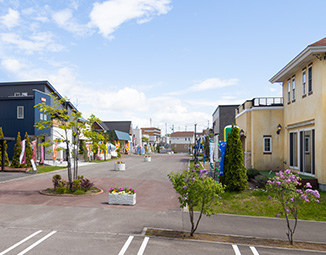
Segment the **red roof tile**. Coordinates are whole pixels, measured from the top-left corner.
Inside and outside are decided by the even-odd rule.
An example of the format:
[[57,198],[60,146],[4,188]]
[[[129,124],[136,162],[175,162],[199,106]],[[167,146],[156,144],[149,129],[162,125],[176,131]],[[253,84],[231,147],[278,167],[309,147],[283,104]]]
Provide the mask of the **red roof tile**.
[[308,47],[319,46],[326,46],[326,37],[314,43],[309,45]]
[[194,132],[192,131],[185,131],[183,132],[175,132],[170,135],[172,137],[186,137],[193,136],[194,134]]

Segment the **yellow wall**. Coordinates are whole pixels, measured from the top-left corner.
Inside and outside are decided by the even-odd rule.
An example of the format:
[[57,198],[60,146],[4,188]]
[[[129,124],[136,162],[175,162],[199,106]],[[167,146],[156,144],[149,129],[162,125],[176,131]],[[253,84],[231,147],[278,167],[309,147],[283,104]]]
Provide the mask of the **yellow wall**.
[[[313,77],[312,82],[312,94],[308,96],[308,64],[303,66],[294,74],[292,74],[287,78],[291,78],[295,75],[296,87],[295,96],[296,100],[288,104],[287,99],[287,79],[283,81],[284,116],[284,127],[286,127],[286,134],[284,137],[284,157],[287,162],[286,167],[289,167],[289,132],[294,131],[300,131],[309,128],[315,128],[315,175],[319,182],[326,183],[326,139],[325,135],[326,123],[326,60],[320,60],[316,58],[312,64],[312,73]],[[302,96],[302,69],[306,67],[307,86],[306,84],[307,92],[306,98]],[[310,124],[308,123],[314,120],[314,124]],[[291,100],[292,98],[292,90],[291,92]],[[296,125],[299,127],[292,127]]]
[[[260,170],[274,170],[283,169],[283,162],[284,160],[283,156],[284,138],[283,140],[284,133],[283,129],[279,135],[276,134],[278,124],[283,125],[283,110],[275,107],[252,107],[251,109],[247,109],[236,117],[236,124],[245,131],[245,154],[250,152],[251,158],[251,167]],[[263,139],[264,135],[270,135],[272,138],[272,154],[264,154],[263,149]]]

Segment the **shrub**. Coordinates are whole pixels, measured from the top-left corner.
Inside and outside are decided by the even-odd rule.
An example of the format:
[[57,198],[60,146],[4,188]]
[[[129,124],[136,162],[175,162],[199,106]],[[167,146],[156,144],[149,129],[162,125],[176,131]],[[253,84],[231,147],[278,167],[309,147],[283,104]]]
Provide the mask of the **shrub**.
[[247,169],[247,174],[248,180],[251,179],[256,179],[254,178],[260,174],[258,170],[254,169]]
[[[298,187],[301,183],[301,178],[298,176],[292,173],[290,169],[283,171],[279,171],[276,176],[269,180],[266,185],[268,190],[274,193],[276,197],[279,201],[282,206],[287,225],[287,235],[290,245],[293,245],[293,236],[297,226],[298,213],[299,205],[304,202],[306,203],[313,202],[319,203],[320,193],[316,190],[311,190],[312,187],[310,183],[306,183],[305,189],[299,189]],[[294,218],[294,222],[290,222],[289,217]],[[275,216],[279,217],[280,213]]]
[[257,186],[260,188],[265,188],[267,182],[269,178],[267,176],[261,175],[259,175],[255,177],[256,183],[257,181]]
[[247,176],[246,173],[246,169],[244,165],[244,161],[242,148],[242,144],[240,140],[239,132],[239,128],[232,126],[231,132],[227,139],[227,143],[224,161],[224,176],[221,176],[221,182],[226,186],[226,190],[231,191],[237,191],[237,192],[245,190],[248,186]]
[[15,168],[19,168],[22,167],[20,163],[21,146],[21,139],[20,132],[18,132],[15,145],[14,148],[14,153],[11,166]]
[[86,178],[85,179],[83,178],[80,183],[80,186],[82,190],[86,192],[91,189],[94,185],[94,183],[90,182],[90,180]]
[[82,189],[78,189],[74,191],[73,194],[76,195],[81,195],[85,194],[85,191],[81,190]]
[[[207,176],[207,169],[199,169],[199,165],[197,164],[194,169],[185,170],[181,173],[175,173],[171,172],[168,176],[173,185],[175,190],[179,193],[179,201],[181,209],[188,206],[189,210],[189,214],[191,226],[190,236],[192,236],[196,230],[203,214],[207,216],[214,214],[213,210],[211,208],[211,204],[219,205],[218,196],[224,192],[224,188],[221,184],[217,182],[212,178]],[[194,208],[199,206],[200,212],[196,223],[195,221]]]
[[58,174],[57,174],[52,177],[52,181],[54,188],[54,190],[57,190],[58,187],[60,182],[61,182],[62,179],[60,175]]
[[66,186],[66,182],[61,181],[60,183],[59,181],[59,183],[56,190],[57,193],[60,194],[68,193],[69,192],[69,188]]

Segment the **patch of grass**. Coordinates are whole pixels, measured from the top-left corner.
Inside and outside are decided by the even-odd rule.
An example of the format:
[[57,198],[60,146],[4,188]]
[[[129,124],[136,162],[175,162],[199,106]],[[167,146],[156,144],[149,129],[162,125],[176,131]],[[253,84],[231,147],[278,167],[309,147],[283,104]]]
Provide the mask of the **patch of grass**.
[[[262,170],[258,170],[258,172],[262,175],[266,176],[270,178],[275,177],[276,175],[275,173],[280,171],[274,171],[276,170],[270,171]],[[310,176],[299,174],[299,177],[302,179],[317,179],[315,178]]]
[[42,194],[49,195],[59,195],[63,196],[68,195],[68,196],[79,195],[89,195],[96,194],[102,191],[102,190],[96,187],[92,187],[91,189],[86,192],[81,189],[78,189],[73,192],[72,193],[69,189],[65,189],[64,192],[59,191],[59,188],[57,191],[52,188],[48,188],[45,190],[41,191]]
[[49,172],[61,169],[64,169],[68,167],[55,166],[51,166],[41,165],[37,167],[37,173],[42,173]]
[[[222,195],[220,200],[219,200],[222,204],[219,206],[211,206],[215,213],[235,214],[242,215],[254,216],[275,217],[279,212],[283,218],[282,208],[280,202],[274,198],[268,199],[268,195],[273,195],[261,189],[256,190],[248,190],[240,193],[232,192],[226,192]],[[321,198],[319,199],[321,203],[302,203],[299,208],[298,219],[305,220],[326,221],[326,192],[320,192]]]

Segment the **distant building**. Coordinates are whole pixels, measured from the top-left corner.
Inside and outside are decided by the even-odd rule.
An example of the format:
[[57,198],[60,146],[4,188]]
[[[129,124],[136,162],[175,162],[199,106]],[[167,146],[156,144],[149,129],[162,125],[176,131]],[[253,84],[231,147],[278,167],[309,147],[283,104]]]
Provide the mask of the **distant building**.
[[212,116],[213,118],[213,132],[214,136],[219,135],[219,139],[220,141],[224,141],[224,128],[228,125],[236,124],[235,123],[235,110],[240,105],[219,105],[214,112]]
[[177,132],[171,133],[170,137],[171,145],[171,149],[175,151],[176,152],[189,152],[191,151],[193,146],[194,146],[195,140],[195,135],[193,131],[184,131],[182,132]]
[[149,127],[147,128],[141,128],[143,137],[144,136],[147,136],[149,139],[149,143],[153,144],[161,142],[160,141],[161,133],[161,129],[153,127]]

